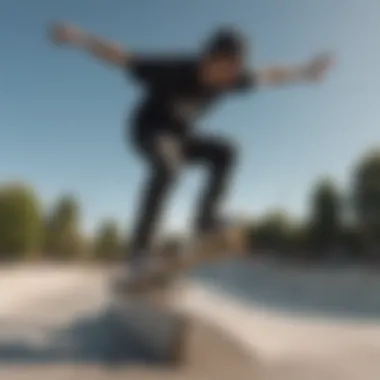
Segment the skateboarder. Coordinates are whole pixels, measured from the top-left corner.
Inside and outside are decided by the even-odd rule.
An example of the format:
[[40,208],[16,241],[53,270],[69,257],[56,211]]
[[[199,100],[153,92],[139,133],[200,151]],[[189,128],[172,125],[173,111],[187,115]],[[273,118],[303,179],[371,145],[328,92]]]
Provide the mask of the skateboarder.
[[70,45],[130,74],[145,89],[145,96],[134,112],[131,125],[130,134],[133,144],[149,165],[148,178],[141,192],[137,218],[133,234],[131,258],[135,265],[134,270],[135,275],[147,270],[147,266],[153,235],[166,199],[184,165],[192,163],[204,164],[209,170],[209,180],[199,203],[195,229],[201,236],[213,233],[219,228],[219,206],[226,192],[232,170],[236,162],[236,150],[231,142],[218,136],[208,136],[195,131],[196,120],[207,110],[224,96],[270,85],[282,85],[297,82],[314,82],[323,78],[332,61],[331,56],[327,54],[318,55],[302,64],[291,67],[271,67],[255,70],[247,68],[248,47],[246,41],[236,30],[229,28],[220,28],[206,41],[197,55],[148,55],[131,52],[111,42],[106,41],[69,24],[55,24],[51,29],[51,37],[55,43]]

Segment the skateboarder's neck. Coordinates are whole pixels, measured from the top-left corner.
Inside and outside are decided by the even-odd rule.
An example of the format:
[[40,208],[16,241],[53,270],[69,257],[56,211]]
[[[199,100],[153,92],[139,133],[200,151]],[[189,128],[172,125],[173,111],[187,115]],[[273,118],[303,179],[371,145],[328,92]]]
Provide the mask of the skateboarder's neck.
[[231,86],[237,81],[243,69],[242,62],[240,57],[232,56],[215,56],[203,56],[199,63],[198,70],[199,80],[203,85],[214,88],[223,88]]

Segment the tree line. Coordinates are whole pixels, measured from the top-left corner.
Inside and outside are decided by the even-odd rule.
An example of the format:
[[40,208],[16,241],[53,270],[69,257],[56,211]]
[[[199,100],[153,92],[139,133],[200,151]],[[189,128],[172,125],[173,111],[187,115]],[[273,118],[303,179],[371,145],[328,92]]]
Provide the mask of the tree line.
[[[380,150],[365,153],[351,169],[349,187],[341,191],[331,179],[319,179],[310,193],[309,211],[304,220],[295,220],[285,211],[274,211],[257,220],[253,218],[242,226],[247,230],[250,251],[254,254],[258,252],[274,252],[285,258],[316,259],[320,260],[341,252],[346,257],[362,260],[380,259]],[[128,252],[128,244],[125,232],[120,229],[117,221],[110,219],[101,221],[94,235],[90,237],[83,234],[81,227],[81,214],[79,201],[72,195],[64,195],[49,209],[45,210],[36,190],[24,183],[7,183],[0,186],[0,260],[22,260],[47,259],[70,260],[107,260],[118,259]],[[181,240],[167,237],[163,243],[172,248]]]
[[119,258],[125,249],[125,245],[122,234],[116,221],[111,219],[102,221],[98,229],[92,238],[83,233],[81,227],[81,215],[79,201],[72,195],[62,195],[48,211],[44,209],[36,191],[25,183],[10,183],[0,187],[0,259],[5,260],[39,259],[74,260],[103,259],[114,259]]

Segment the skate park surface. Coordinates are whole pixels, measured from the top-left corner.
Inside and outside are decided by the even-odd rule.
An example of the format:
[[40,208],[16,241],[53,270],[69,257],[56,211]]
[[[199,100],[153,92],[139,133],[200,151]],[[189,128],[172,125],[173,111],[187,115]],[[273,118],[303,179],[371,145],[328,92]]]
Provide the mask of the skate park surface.
[[0,379],[42,379],[46,376],[58,379],[125,379],[138,380],[161,379],[196,380],[211,379],[306,380],[376,380],[380,378],[380,275],[363,268],[327,269],[286,268],[267,262],[230,262],[201,269],[185,280],[181,286],[181,296],[177,301],[177,307],[191,317],[191,326],[186,349],[186,359],[182,366],[173,369],[158,366],[145,357],[134,337],[123,332],[123,326],[118,325],[109,313],[108,271],[103,268],[51,264],[19,265],[5,265],[0,268]]

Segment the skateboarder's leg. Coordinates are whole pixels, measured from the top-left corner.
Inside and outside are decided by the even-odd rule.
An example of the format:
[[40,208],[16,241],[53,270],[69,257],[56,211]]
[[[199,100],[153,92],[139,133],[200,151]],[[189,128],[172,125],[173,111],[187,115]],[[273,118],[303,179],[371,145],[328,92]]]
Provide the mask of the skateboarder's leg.
[[213,228],[219,221],[219,207],[223,199],[230,181],[230,176],[236,160],[236,152],[233,144],[226,140],[215,137],[201,137],[194,137],[188,140],[186,146],[186,158],[194,162],[203,163],[209,170],[209,178],[204,191],[201,195],[200,201],[198,207],[198,213],[196,221],[196,230],[201,233]]
[[140,143],[140,147],[150,166],[150,171],[148,180],[140,191],[140,203],[138,204],[136,224],[132,234],[131,257],[132,261],[139,261],[145,259],[145,255],[151,250],[152,241],[154,237],[156,227],[158,223],[169,192],[173,186],[182,163],[182,153],[181,140],[173,136],[158,132],[147,137]]

